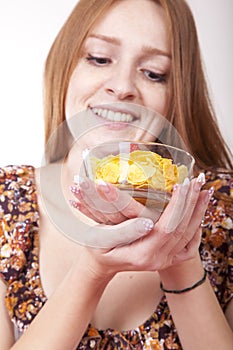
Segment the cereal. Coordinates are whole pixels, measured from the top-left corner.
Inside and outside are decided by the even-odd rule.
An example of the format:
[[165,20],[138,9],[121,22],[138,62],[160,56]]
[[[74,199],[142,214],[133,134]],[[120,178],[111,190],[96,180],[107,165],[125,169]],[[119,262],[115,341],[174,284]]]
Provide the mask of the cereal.
[[94,180],[96,181],[100,179],[118,185],[132,186],[137,189],[150,189],[171,192],[173,187],[176,183],[182,183],[188,175],[188,168],[184,165],[178,166],[172,162],[172,159],[165,158],[156,153],[149,151],[136,150],[128,154],[111,155],[100,159],[92,157],[91,162],[95,176]]

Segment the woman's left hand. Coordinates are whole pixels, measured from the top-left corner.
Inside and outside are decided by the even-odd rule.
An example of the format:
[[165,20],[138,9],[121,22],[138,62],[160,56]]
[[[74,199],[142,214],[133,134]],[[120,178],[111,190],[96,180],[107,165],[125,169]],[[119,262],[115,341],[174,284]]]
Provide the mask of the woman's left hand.
[[112,225],[118,224],[132,218],[140,217],[149,218],[156,222],[162,213],[155,208],[149,208],[133,199],[128,193],[120,190],[112,184],[101,181],[96,184],[88,178],[82,178],[78,185],[72,186],[70,188],[76,200],[71,200],[70,202],[72,206],[93,220],[98,223]]

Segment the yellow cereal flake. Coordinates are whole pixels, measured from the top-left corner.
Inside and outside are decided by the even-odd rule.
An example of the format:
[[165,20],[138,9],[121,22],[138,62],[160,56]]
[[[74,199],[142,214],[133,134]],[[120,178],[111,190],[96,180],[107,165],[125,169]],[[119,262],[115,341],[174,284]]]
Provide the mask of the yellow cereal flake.
[[135,163],[130,164],[129,168],[128,175],[127,179],[130,184],[135,185],[141,184],[147,182],[149,178],[151,178],[154,174],[156,170],[154,167],[146,165],[145,166],[135,162]]
[[188,175],[188,168],[184,165],[178,166],[172,163],[172,159],[164,158],[154,152],[137,150],[128,154],[112,155],[102,158],[104,159],[91,158],[91,165],[95,176],[95,180],[101,179],[107,182],[115,184],[133,185],[136,188],[149,188],[171,192],[173,187],[177,183],[182,183]]
[[151,187],[158,190],[164,190],[165,188],[165,179],[163,174],[162,169],[158,168],[157,167],[156,172],[152,178],[151,179],[150,178],[148,183],[150,187]]
[[177,166],[168,162],[163,162],[163,175],[165,179],[165,190],[169,192],[170,192],[175,184],[178,180],[178,173]]
[[118,183],[118,181],[120,174],[120,165],[119,158],[113,157],[111,160],[110,157],[107,161],[105,160],[102,164],[100,161],[96,167],[96,174],[95,172],[96,179],[102,179],[107,182],[113,183],[114,184]]
[[184,180],[187,176],[188,178],[188,170],[186,166],[185,165],[182,165],[178,166],[178,183],[183,183]]
[[130,155],[130,159],[132,162],[136,162],[141,164],[154,165],[158,165],[161,161],[162,157],[159,155],[153,152],[149,151],[144,151],[136,150],[138,151],[131,152]]

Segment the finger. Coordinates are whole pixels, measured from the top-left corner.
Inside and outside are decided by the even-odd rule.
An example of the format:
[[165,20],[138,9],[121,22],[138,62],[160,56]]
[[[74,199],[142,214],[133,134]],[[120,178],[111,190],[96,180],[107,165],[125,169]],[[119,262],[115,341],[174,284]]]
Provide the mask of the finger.
[[[95,198],[96,204],[93,199],[90,206],[90,200],[88,200],[88,197],[85,197],[85,193],[81,193],[81,189],[76,186],[71,186],[71,191],[74,195],[79,201],[79,210],[86,215],[92,218],[99,223],[108,223],[117,224],[124,221],[128,218],[109,203],[108,207],[108,211],[113,213],[106,213],[106,211],[100,211],[101,208],[97,207],[100,204],[97,198],[93,193],[93,198]],[[108,197],[109,202],[116,198],[116,188],[112,192],[110,187],[107,183],[104,187],[104,191],[111,195],[109,199]],[[98,194],[96,195],[101,196],[101,194],[97,187]],[[77,209],[75,201],[70,203],[74,205]],[[90,186],[94,185],[91,182]],[[103,200],[106,202],[106,199]]]
[[92,247],[98,248],[111,249],[117,246],[129,244],[146,235],[153,229],[154,225],[153,221],[149,219],[143,218],[137,218],[135,219],[131,219],[124,222],[120,224],[113,226],[102,225],[98,225],[89,228],[87,233],[85,235],[86,238],[84,243]]
[[121,213],[126,218],[131,218],[140,217],[151,218],[155,223],[161,215],[161,211],[154,208],[149,208],[135,200],[132,196],[125,192],[118,189],[114,186],[101,180],[97,185],[97,189],[102,197],[108,201],[111,201],[116,209],[116,211]]
[[[124,221],[126,218],[114,209],[116,208],[110,203],[107,203],[106,200],[101,199],[100,195],[96,189],[95,184],[91,181],[87,179],[85,183],[82,187],[72,186],[70,188],[73,194],[79,201],[82,205],[79,209],[87,215],[89,213],[95,217],[97,222],[105,223],[106,222],[118,223]],[[87,189],[84,192],[83,186]]]
[[201,224],[203,218],[207,209],[209,201],[213,194],[214,189],[212,188],[209,190],[205,190],[201,191],[200,195],[197,202],[192,216],[189,222],[188,227],[190,231],[192,231],[196,232],[196,231],[199,227]]
[[195,233],[198,226],[193,230],[190,226],[189,223],[192,216],[193,215],[197,215],[194,213],[195,209],[195,208],[200,196],[200,191],[203,184],[203,178],[204,177],[200,176],[199,177],[192,180],[189,186],[189,188],[186,199],[183,215],[182,219],[178,225],[172,233],[176,241],[179,240],[174,250],[174,253],[178,251],[188,244],[188,243],[192,238]]
[[[199,200],[200,192],[201,188],[204,183],[203,173],[202,172],[199,176],[191,181],[187,195],[182,221],[180,223],[177,227],[176,230],[182,232],[186,231],[187,227],[192,216],[198,200]],[[187,240],[191,239],[191,237],[187,237],[187,235],[186,234]]]
[[[169,233],[177,230],[176,233],[181,232],[185,229],[189,221],[192,214],[202,186],[205,182],[205,177],[204,173],[200,173],[198,177],[189,182],[189,179],[186,178],[184,182],[181,186],[178,185],[173,191],[176,195],[173,194],[172,198],[165,213],[170,213],[170,216],[165,227],[166,232]],[[171,210],[170,208],[173,204],[173,209]]]
[[190,182],[187,178],[182,185],[178,185],[175,189],[174,187],[173,193],[171,199],[163,213],[160,218],[160,219],[157,224],[158,228],[158,231],[162,232],[166,234],[173,232],[177,227],[181,221],[184,215],[184,211],[185,207],[187,194],[189,189]]
[[104,215],[114,215],[118,213],[118,212],[117,208],[113,205],[111,198],[108,202],[105,197],[104,199],[100,194],[95,183],[89,179],[87,178],[80,178],[79,183],[80,192],[75,196],[81,196],[81,198],[77,198],[81,201],[87,206],[89,210],[96,210],[100,212]]
[[200,244],[201,242],[202,232],[201,228],[198,228],[198,229],[190,242],[177,254],[173,257],[172,262],[174,264],[176,264],[186,260],[188,260],[195,257],[199,249]]
[[82,203],[81,203],[76,200],[69,200],[70,205],[75,209],[79,211],[86,216],[90,218],[96,222],[99,223],[106,223],[107,221],[107,220],[100,212],[90,211],[89,211],[87,206]]
[[95,221],[99,223],[104,223],[107,221],[108,221],[104,215],[98,210],[97,210],[92,206],[88,205],[84,198],[83,194],[81,192],[80,188],[76,186],[71,186],[70,189],[72,193],[78,200],[78,202],[76,201],[72,201],[71,199],[70,203],[74,208],[78,209],[85,215],[89,217]]
[[201,222],[207,208],[208,203],[211,196],[211,191],[206,191],[206,190],[201,192],[198,198],[198,200],[193,211],[193,215],[192,215],[185,231],[179,231],[183,227],[179,228],[178,228],[178,232],[180,235],[180,239],[174,248],[171,252],[175,255],[189,245],[197,231],[200,228]]
[[[97,208],[102,214],[107,216],[109,221],[116,224],[124,221],[129,218],[142,217],[151,218],[155,223],[161,215],[161,211],[154,208],[149,208],[143,205],[135,200],[127,193],[118,189],[113,185],[100,180],[96,185],[90,180],[85,178],[80,181],[80,187],[75,194],[75,187],[73,187],[73,192],[78,199],[86,206],[88,210],[92,209],[94,214],[94,212]],[[99,220],[100,218],[95,212],[95,215]]]

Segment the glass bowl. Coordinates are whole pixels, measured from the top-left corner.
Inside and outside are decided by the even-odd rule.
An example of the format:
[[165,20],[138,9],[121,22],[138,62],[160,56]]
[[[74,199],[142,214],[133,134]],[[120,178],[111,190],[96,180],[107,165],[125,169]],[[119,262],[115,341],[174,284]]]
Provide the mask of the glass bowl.
[[183,183],[185,178],[191,178],[193,174],[194,158],[187,152],[181,149],[167,145],[158,143],[148,142],[115,141],[101,144],[91,149],[87,149],[83,152],[84,168],[86,176],[95,182],[102,180],[113,184],[123,191],[127,192],[136,200],[144,205],[156,208],[160,211],[163,211],[171,197],[174,185]]

